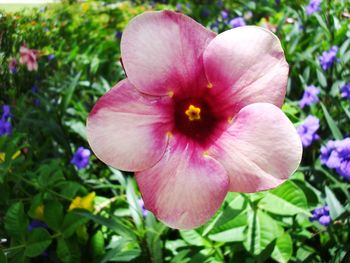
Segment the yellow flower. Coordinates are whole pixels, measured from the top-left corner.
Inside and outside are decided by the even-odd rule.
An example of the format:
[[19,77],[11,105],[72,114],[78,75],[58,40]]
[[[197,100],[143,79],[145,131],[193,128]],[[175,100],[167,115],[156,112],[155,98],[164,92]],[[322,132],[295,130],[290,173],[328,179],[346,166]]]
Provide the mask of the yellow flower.
[[[4,162],[6,158],[6,154],[2,152],[0,152],[0,163]],[[13,160],[15,160],[21,153],[21,151],[19,150],[13,154],[11,158]]]
[[45,219],[44,218],[44,205],[42,204],[38,206],[35,210],[35,218],[41,220]]
[[84,3],[81,5],[83,12],[87,12],[89,10],[90,6],[90,4],[88,3]]
[[95,192],[92,192],[87,195],[83,197],[77,196],[79,197],[74,198],[70,205],[68,209],[68,211],[70,211],[77,208],[84,209],[88,210],[92,212],[94,210],[93,201],[96,195]]

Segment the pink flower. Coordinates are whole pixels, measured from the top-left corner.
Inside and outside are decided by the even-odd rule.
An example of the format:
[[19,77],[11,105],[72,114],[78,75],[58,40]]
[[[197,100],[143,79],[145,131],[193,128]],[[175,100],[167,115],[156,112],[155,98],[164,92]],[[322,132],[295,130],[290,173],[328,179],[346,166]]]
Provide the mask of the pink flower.
[[151,211],[162,221],[173,228],[190,229],[205,223],[212,217],[220,206],[228,191],[253,192],[274,188],[284,182],[297,168],[301,159],[302,145],[295,128],[280,109],[285,96],[288,72],[288,68],[280,42],[274,34],[262,28],[251,26],[241,27],[216,35],[185,15],[168,11],[156,12],[147,12],[133,19],[123,33],[121,41],[121,53],[127,77],[99,99],[89,115],[87,125],[88,140],[97,157],[107,164],[119,169],[136,172],[136,178],[147,210]]
[[37,56],[39,52],[36,50],[31,49],[27,48],[25,44],[23,44],[20,48],[20,63],[22,64],[26,64],[27,66],[28,71],[37,71],[38,67],[37,60]]

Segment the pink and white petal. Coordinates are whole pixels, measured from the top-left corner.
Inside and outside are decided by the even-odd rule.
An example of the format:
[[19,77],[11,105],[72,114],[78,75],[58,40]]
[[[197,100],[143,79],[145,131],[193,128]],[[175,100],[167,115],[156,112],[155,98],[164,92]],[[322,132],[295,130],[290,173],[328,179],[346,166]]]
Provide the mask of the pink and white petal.
[[279,108],[271,104],[265,103],[256,103],[244,107],[237,115],[233,123],[227,131],[222,134],[222,135],[209,150],[208,154],[221,163],[226,169],[228,173],[230,181],[229,191],[244,192],[255,192],[273,188],[284,182],[298,167],[300,163],[302,155],[302,144],[294,126]]
[[204,53],[204,65],[208,80],[212,83],[211,93],[222,94],[226,94],[221,98],[227,101],[219,104],[229,105],[233,116],[243,107],[252,103],[261,102],[271,103],[279,107],[282,105],[286,91],[289,67],[285,59],[283,50],[279,40],[273,33],[263,28],[254,26],[245,26],[226,31],[215,37],[210,43]]
[[203,67],[203,59],[202,55],[209,42],[215,37],[215,33],[210,31],[192,19],[180,13],[176,13],[171,11],[159,11],[157,12],[146,12],[134,18],[128,25],[124,31],[121,41],[121,54],[125,71],[130,81],[136,88],[145,93],[153,95],[166,95],[171,92],[177,93],[184,89],[191,88],[189,91],[195,92],[196,88],[205,88],[207,83]]
[[169,102],[167,98],[163,98],[146,96],[137,91],[129,81],[126,79],[119,83],[97,101],[93,109],[89,115],[87,125],[87,133],[88,141],[93,151],[99,159],[111,166],[122,170],[131,171],[138,171],[146,169],[152,166],[160,160],[163,155],[167,145],[167,131],[171,130],[169,113],[167,111]]
[[210,157],[203,154],[203,151],[190,144],[180,140],[174,135],[169,142],[169,147],[162,159],[153,167],[147,170],[136,173],[136,179],[140,189],[146,208],[154,213],[156,217],[170,227],[180,229],[191,229],[200,226],[209,220],[215,213],[222,203],[227,192],[228,184],[228,178],[225,170],[219,163]]

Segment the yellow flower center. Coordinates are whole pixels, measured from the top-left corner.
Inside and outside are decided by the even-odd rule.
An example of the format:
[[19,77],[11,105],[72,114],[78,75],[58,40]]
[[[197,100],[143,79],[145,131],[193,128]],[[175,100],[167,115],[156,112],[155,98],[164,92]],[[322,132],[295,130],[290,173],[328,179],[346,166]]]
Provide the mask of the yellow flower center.
[[201,119],[200,115],[201,109],[198,107],[196,107],[191,104],[187,110],[186,109],[185,113],[188,117],[189,120],[192,121],[200,120]]

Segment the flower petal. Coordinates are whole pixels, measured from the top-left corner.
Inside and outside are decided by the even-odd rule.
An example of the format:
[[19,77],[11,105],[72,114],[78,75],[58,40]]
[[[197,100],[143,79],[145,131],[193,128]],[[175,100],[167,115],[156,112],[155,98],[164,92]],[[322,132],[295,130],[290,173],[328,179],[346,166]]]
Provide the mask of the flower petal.
[[102,97],[96,103],[88,118],[87,129],[88,140],[91,147],[97,157],[107,164],[119,169],[130,171],[137,171],[149,168],[155,164],[163,155],[167,145],[167,138],[166,133],[170,130],[169,121],[167,110],[168,98],[162,98],[146,96],[138,92],[127,79],[120,82]]
[[209,41],[215,37],[214,33],[208,30],[198,23],[190,18],[182,14],[169,11],[163,11],[159,12],[146,12],[134,18],[128,25],[124,31],[121,41],[121,53],[125,70],[130,81],[139,90],[145,93],[153,95],[166,95],[170,93],[175,93],[182,89],[191,87],[191,91],[195,91],[196,87],[203,87],[203,78],[206,81],[203,65],[203,59],[202,55]]
[[276,187],[287,179],[297,168],[301,160],[302,152],[302,147],[300,139],[294,126],[278,107],[267,103],[256,103],[244,107],[237,115],[233,123],[228,130],[221,135],[221,136],[209,150],[208,154],[221,163],[227,170],[230,180],[230,184],[229,191],[246,192],[256,192]]
[[213,216],[220,206],[227,192],[228,182],[228,178],[224,169],[219,163],[210,157],[205,155],[193,145],[181,142],[174,135],[169,142],[169,147],[162,159],[154,167],[135,174],[146,208],[151,211],[162,221],[166,224],[174,228],[183,229],[189,229],[197,227],[206,222]]
[[230,105],[230,110],[233,116],[243,107],[252,103],[261,102],[265,102],[274,104],[279,107],[282,105],[286,91],[288,72],[288,66],[279,39],[271,32],[263,28],[252,26],[245,26],[226,31],[215,37],[210,43],[204,53],[204,64],[207,77],[213,87],[211,92],[225,95],[220,97],[225,100],[220,105]]

